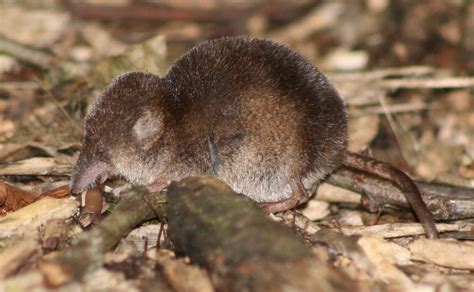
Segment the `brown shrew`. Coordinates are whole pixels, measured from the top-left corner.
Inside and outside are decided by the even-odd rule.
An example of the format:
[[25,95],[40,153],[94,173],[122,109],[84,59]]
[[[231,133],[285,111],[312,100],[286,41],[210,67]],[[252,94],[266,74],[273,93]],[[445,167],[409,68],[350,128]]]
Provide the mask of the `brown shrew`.
[[189,51],[174,63],[163,78],[144,72],[129,72],[116,77],[98,98],[85,120],[83,147],[72,177],[72,191],[79,193],[112,176],[122,176],[132,184],[145,185],[156,191],[164,188],[171,181],[192,175],[205,174],[217,177],[229,184],[232,188],[259,203],[269,212],[276,212],[292,208],[305,201],[323,179],[342,166],[363,170],[391,180],[402,190],[430,238],[438,237],[433,218],[413,181],[403,172],[388,164],[346,150],[348,121],[347,114],[343,101],[328,79],[307,60],[295,51],[283,45],[267,40],[242,37],[225,37],[200,44]]

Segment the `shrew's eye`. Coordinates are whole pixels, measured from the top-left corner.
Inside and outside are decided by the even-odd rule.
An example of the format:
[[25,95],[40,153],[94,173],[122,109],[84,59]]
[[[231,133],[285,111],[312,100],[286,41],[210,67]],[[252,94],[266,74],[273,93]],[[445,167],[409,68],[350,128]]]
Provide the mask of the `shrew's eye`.
[[100,149],[96,151],[96,155],[95,155],[97,159],[97,160],[106,161],[107,159],[107,153],[104,149]]

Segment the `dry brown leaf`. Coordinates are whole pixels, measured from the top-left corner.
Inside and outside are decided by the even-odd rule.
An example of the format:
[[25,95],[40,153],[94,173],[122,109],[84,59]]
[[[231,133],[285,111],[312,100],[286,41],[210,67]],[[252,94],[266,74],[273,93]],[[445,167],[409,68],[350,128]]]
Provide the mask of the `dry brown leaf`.
[[[394,287],[405,289],[413,288],[414,282],[393,264],[399,260],[403,262],[407,261],[407,251],[405,252],[402,247],[396,248],[394,247],[398,245],[386,243],[382,240],[372,237],[364,237],[358,240],[359,247],[361,246],[367,258],[373,267],[372,274],[378,280],[388,283]],[[395,252],[402,256],[397,257],[390,253]]]
[[411,254],[409,250],[397,244],[387,241],[380,237],[376,236],[363,236],[359,239],[358,243],[364,250],[369,249],[373,249],[375,253],[379,254],[392,264],[403,266],[413,264],[410,260]]
[[[14,58],[9,56],[1,55],[0,56],[0,76],[4,74],[5,73],[10,72],[16,70],[18,70],[19,66],[19,65],[18,61]],[[5,127],[5,125],[1,125],[0,123],[0,133],[4,131],[2,131]]]
[[413,254],[413,259],[435,264],[441,266],[450,268],[474,270],[474,242],[462,242],[454,240],[444,239],[433,240],[419,239],[410,244],[408,247]]
[[40,196],[42,197],[46,197],[46,196],[54,198],[62,198],[67,196],[70,195],[70,190],[69,185],[65,185],[63,186],[43,192]]
[[361,70],[365,69],[368,63],[369,57],[366,51],[352,51],[346,48],[339,47],[329,53],[325,60],[325,68],[331,71],[352,71]]
[[1,17],[0,34],[2,34],[9,38],[21,43],[38,47],[42,47],[52,45],[62,34],[68,26],[68,22],[70,21],[70,17],[67,12],[63,12],[56,10],[29,10],[17,5],[10,5],[15,2],[9,1],[0,2]]
[[206,271],[198,267],[185,264],[183,259],[176,259],[173,254],[168,251],[162,250],[152,256],[157,259],[156,260],[168,282],[176,291],[187,291],[191,292],[194,291],[199,292],[204,291],[215,291]]
[[360,211],[346,210],[343,209],[338,212],[338,224],[342,226],[364,226],[363,220]]
[[69,186],[64,186],[53,189],[40,194],[23,190],[10,185],[0,181],[0,207],[3,213],[15,211],[23,207],[32,203],[42,197],[49,196],[55,198],[61,198],[66,196],[70,194]]
[[94,51],[93,56],[97,58],[100,57],[104,57],[113,56],[121,54],[126,50],[127,46],[123,43],[113,38],[111,34],[102,26],[101,26],[96,23],[89,23],[81,23],[80,30],[82,37],[93,47]]
[[329,207],[330,206],[328,202],[316,200],[313,199],[308,202],[304,209],[301,210],[302,214],[306,216],[309,220],[314,221],[319,220],[325,217],[330,214]]
[[361,195],[355,192],[326,183],[322,183],[319,187],[318,185],[317,193],[315,197],[318,200],[332,202],[343,202],[347,203],[360,204],[361,200]]
[[79,203],[75,199],[70,197],[59,199],[45,197],[14,212],[8,214],[0,218],[0,239],[21,237],[26,234],[32,235],[33,234],[38,233],[38,228],[43,225],[48,221],[52,219],[65,219],[70,218],[77,212]]
[[438,144],[432,144],[422,145],[422,155],[420,160],[416,168],[416,173],[420,176],[429,181],[434,179],[439,176],[443,173],[448,171],[454,167],[459,164],[459,160],[462,156],[463,150],[463,146],[457,145],[451,145],[436,143]]
[[93,67],[88,77],[90,81],[98,88],[102,88],[110,83],[113,78],[120,74],[134,70],[139,71],[147,71],[154,74],[161,75],[165,72],[166,43],[163,37],[159,35],[147,41],[131,47],[122,54],[102,60]]
[[469,163],[471,164],[466,165],[462,165],[459,169],[459,174],[465,178],[474,179],[474,162]]
[[38,291],[42,289],[45,290],[47,289],[44,286],[43,279],[42,275],[37,271],[26,271],[28,272],[23,272],[16,275],[0,281],[0,291],[32,291],[36,290]]
[[17,210],[33,202],[40,197],[36,194],[22,190],[0,181],[0,206],[3,212],[9,212]]
[[306,38],[310,35],[316,32],[332,26],[337,22],[341,15],[344,8],[341,3],[333,2],[329,2],[317,7],[311,11],[304,17],[291,23],[287,26],[276,30],[267,35],[267,37],[276,41],[284,43],[291,43],[300,41]]
[[42,229],[42,248],[47,251],[51,251],[56,250],[61,246],[63,246],[66,239],[71,226],[70,223],[63,219],[52,219],[47,222]]
[[365,149],[375,137],[378,133],[380,121],[379,115],[367,115],[359,117],[350,119],[349,128],[349,142],[348,149],[351,151],[358,152]]
[[101,191],[98,186],[86,191],[85,198],[84,208],[80,217],[79,220],[82,226],[85,227],[90,226],[88,225],[97,223],[100,218],[102,212],[103,206],[103,196]]
[[58,287],[64,284],[69,280],[70,276],[73,272],[69,270],[65,270],[62,266],[54,262],[41,260],[38,264],[39,270],[41,271],[44,278],[45,285],[49,287]]
[[94,187],[86,192],[84,210],[85,212],[89,212],[95,214],[96,216],[100,216],[102,210],[103,202],[103,198],[102,193],[99,187]]
[[18,242],[14,245],[10,247],[3,250],[0,254],[0,279],[3,279],[17,271],[18,269],[31,259],[31,258],[38,250],[38,244],[33,240],[29,239]]

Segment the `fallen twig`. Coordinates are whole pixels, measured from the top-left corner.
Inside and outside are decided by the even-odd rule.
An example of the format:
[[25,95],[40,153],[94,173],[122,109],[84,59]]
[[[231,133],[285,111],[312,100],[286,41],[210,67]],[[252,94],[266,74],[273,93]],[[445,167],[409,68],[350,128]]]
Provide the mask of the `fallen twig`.
[[430,75],[434,73],[435,69],[431,67],[425,66],[406,66],[408,67],[390,68],[386,68],[363,72],[343,73],[332,74],[328,74],[329,79],[335,81],[355,81],[366,80],[366,81],[382,79],[384,78],[398,76],[421,76]]
[[110,250],[129,232],[136,226],[141,223],[156,217],[165,218],[165,208],[164,206],[165,198],[163,194],[155,193],[150,193],[143,188],[134,188],[124,195],[118,203],[112,214],[107,217],[92,229],[88,232],[83,232],[73,241],[72,246],[53,259],[41,262],[40,268],[48,284],[54,287],[62,285],[74,279],[80,279],[88,272],[100,266],[104,260],[104,253]]
[[22,238],[27,237],[35,237],[38,232],[40,227],[44,225],[49,221],[53,219],[65,220],[70,218],[77,212],[79,203],[75,199],[70,197],[58,199],[49,197],[45,197],[37,201],[14,212],[10,213],[0,218],[0,241],[5,244],[10,241],[17,241]]
[[13,175],[27,175],[50,176],[70,176],[73,166],[72,164],[55,158],[39,157],[35,157],[11,163],[0,164],[0,176]]
[[[342,227],[341,230],[345,235],[375,235],[380,236],[386,238],[392,238],[410,236],[420,235],[424,235],[425,233],[420,223],[393,223],[391,224],[383,224],[368,226],[362,226]],[[445,232],[458,231],[463,232],[470,231],[473,227],[472,223],[471,225],[463,223],[458,223],[454,224],[436,224],[437,230],[441,233]]]
[[[401,191],[388,181],[360,172],[349,170],[341,169],[331,176],[328,180],[328,182],[337,186],[358,192],[364,194],[362,204],[372,212],[376,212],[382,208],[386,204],[391,204],[399,206],[407,207],[408,205]],[[415,182],[422,194],[424,200],[436,220],[449,220],[469,218],[474,217],[474,202],[472,199],[474,196],[474,189],[449,185]]]

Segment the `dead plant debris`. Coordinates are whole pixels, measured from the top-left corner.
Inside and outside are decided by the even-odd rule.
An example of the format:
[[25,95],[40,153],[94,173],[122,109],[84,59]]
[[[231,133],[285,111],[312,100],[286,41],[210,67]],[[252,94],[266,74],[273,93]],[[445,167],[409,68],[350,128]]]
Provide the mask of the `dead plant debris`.
[[[204,1],[111,0],[93,1],[60,0],[56,1],[1,1],[0,35],[0,291],[44,290],[52,287],[75,291],[117,290],[140,291],[214,291],[219,289],[249,287],[262,291],[291,287],[308,291],[318,285],[329,290],[474,291],[474,98],[474,16],[474,1],[443,1],[358,0],[345,2],[300,0]],[[209,182],[210,178],[183,181],[170,188],[174,196],[168,206],[165,194],[150,193],[142,188],[131,188],[119,179],[108,181],[103,188],[90,190],[85,197],[83,212],[78,198],[70,196],[69,178],[81,147],[82,120],[96,96],[115,75],[132,70],[148,71],[162,75],[181,54],[197,43],[224,35],[247,35],[270,38],[293,47],[326,73],[345,101],[351,118],[349,147],[352,151],[365,152],[405,170],[416,180],[444,238],[428,241],[402,195],[391,183],[356,173],[337,172],[319,187],[312,200],[301,209],[264,218],[248,204],[231,195],[228,189],[217,191],[219,183],[204,184],[198,200],[187,200],[183,193],[188,185]],[[213,192],[225,193],[242,208],[213,213],[223,207]],[[230,220],[235,212],[248,212],[254,220]],[[297,247],[289,253],[286,249],[289,245]]]

